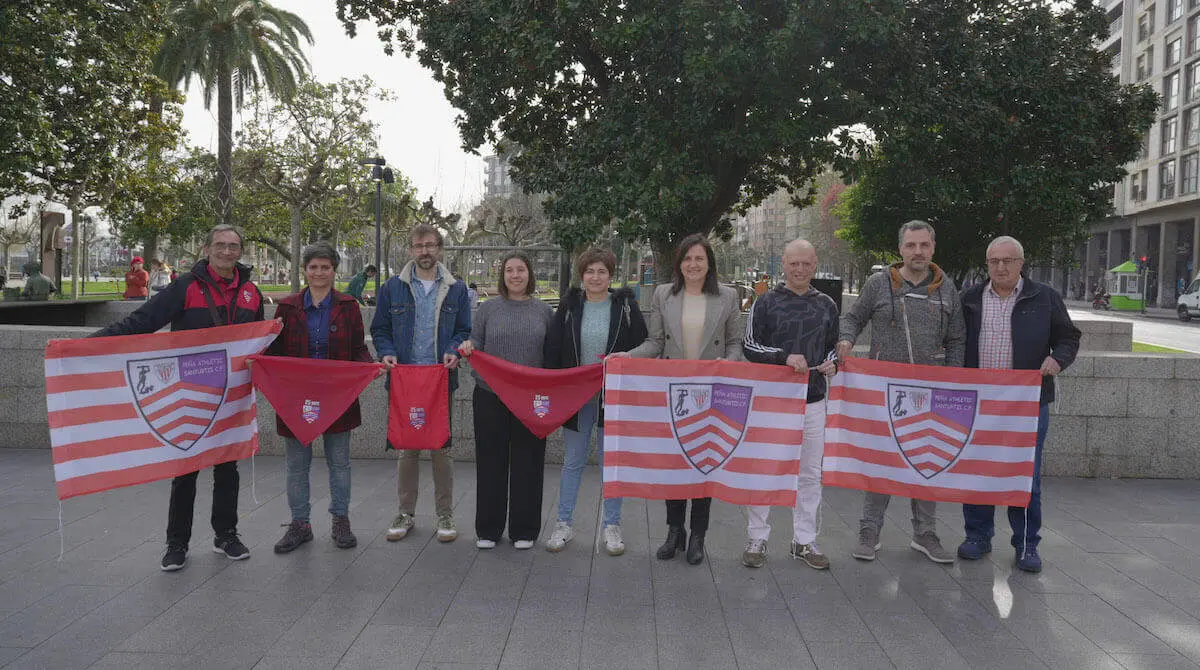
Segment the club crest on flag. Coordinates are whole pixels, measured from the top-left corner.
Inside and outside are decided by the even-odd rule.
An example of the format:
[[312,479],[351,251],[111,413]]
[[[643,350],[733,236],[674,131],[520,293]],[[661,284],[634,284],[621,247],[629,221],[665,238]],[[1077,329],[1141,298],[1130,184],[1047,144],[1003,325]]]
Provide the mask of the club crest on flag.
[[913,469],[927,479],[931,479],[948,468],[958,457],[969,440],[978,409],[978,392],[888,383],[888,414],[893,434],[905,459]]
[[187,450],[203,437],[211,426],[222,403],[228,380],[228,366],[225,349],[191,354],[149,359],[131,360],[126,363],[127,384],[132,391],[140,414],[157,436],[167,443],[180,449]]
[[547,395],[535,395],[533,401],[533,410],[535,415],[539,418],[543,418],[550,413],[550,397]]
[[301,416],[307,423],[311,424],[318,420],[320,413],[320,402],[315,400],[305,399],[302,405],[302,409]]
[[703,474],[709,474],[727,461],[742,441],[754,392],[751,386],[716,383],[704,384],[671,383],[668,394],[672,429],[685,456],[692,465]]
[[426,422],[426,413],[424,408],[414,407],[409,407],[409,422],[412,427],[419,430],[419,429],[423,428]]

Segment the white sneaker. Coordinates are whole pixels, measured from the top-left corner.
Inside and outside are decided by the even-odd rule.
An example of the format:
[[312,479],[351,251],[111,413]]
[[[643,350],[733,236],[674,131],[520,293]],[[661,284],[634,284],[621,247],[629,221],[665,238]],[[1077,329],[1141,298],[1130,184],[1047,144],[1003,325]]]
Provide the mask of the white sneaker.
[[624,553],[625,549],[620,526],[614,524],[605,526],[603,531],[605,540],[605,545],[607,553],[611,556],[618,556]]
[[517,540],[513,542],[515,549],[522,550],[528,550],[534,546],[534,542],[531,540]]
[[487,550],[495,548],[497,543],[494,541],[481,538],[478,538],[475,543],[477,548],[483,550]]
[[574,535],[573,529],[567,522],[561,521],[557,521],[553,532],[546,544],[547,551],[552,552],[559,552],[573,539]]

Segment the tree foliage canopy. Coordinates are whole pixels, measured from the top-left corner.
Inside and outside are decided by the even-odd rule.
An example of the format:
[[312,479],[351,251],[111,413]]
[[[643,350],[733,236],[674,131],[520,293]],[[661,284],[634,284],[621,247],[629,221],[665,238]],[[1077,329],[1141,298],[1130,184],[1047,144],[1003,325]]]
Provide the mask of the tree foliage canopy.
[[[1116,179],[1130,139],[1144,126],[1145,94],[1118,87],[1092,41],[1106,29],[1105,13],[1083,0],[1070,9],[1049,0],[831,0],[825,3],[788,0],[699,2],[695,0],[571,1],[338,0],[339,17],[352,35],[357,21],[373,20],[390,53],[396,46],[431,70],[461,114],[457,122],[468,150],[502,137],[522,147],[513,161],[514,176],[528,191],[546,193],[557,240],[570,247],[594,238],[606,223],[615,222],[623,237],[650,240],[663,260],[677,239],[694,232],[728,234],[728,215],[755,204],[781,186],[796,196],[797,204],[811,198],[812,178],[827,166],[852,175],[854,158],[865,155],[870,131],[885,144],[905,137],[908,154],[897,154],[897,167],[911,156],[939,168],[956,158],[987,156],[993,147],[1012,149],[1011,160],[998,162],[990,176],[963,174],[964,194],[994,192],[997,179],[1009,185],[1000,191],[1010,220],[1016,216],[1014,194],[1027,186],[1040,189],[1047,171],[1059,166],[1045,208],[1067,204],[1074,221],[1084,210],[1073,203],[1095,201],[1094,186]],[[903,211],[878,215],[885,228],[918,215],[933,217],[956,206],[953,187],[938,187],[950,194],[936,211],[915,203]],[[1067,161],[1062,150],[1041,154],[1047,135],[1063,140],[1063,133],[1088,133]],[[1049,113],[1049,128],[1034,128]],[[967,124],[963,132],[947,132],[955,124]]]
[[[855,168],[859,180],[840,208],[844,224],[841,235],[860,250],[895,250],[897,226],[913,217],[929,220],[938,229],[939,263],[954,275],[981,267],[987,242],[1003,233],[1023,241],[1028,256],[1039,261],[1067,260],[1091,223],[1112,213],[1112,184],[1124,178],[1123,163],[1134,160],[1157,107],[1157,95],[1147,87],[1121,86],[1111,72],[1111,55],[1095,50],[1095,42],[1108,33],[1106,14],[1087,3],[1063,11],[1032,3],[997,3],[969,14],[929,17],[921,60],[928,64],[924,83],[931,95],[890,112],[891,120]],[[967,35],[968,41],[950,39],[955,35]]]

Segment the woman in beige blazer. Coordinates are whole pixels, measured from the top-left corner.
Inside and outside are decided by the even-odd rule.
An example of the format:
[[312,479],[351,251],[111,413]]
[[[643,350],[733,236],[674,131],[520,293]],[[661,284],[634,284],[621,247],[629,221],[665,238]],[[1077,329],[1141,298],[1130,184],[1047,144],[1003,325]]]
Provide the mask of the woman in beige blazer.
[[[672,284],[657,286],[651,302],[647,341],[625,354],[614,353],[610,355],[651,358],[711,360],[715,359],[742,360],[741,340],[743,334],[738,322],[740,306],[736,291],[718,284],[715,258],[711,245],[703,235],[695,234],[683,239],[678,248]],[[689,564],[700,564],[704,559],[704,538],[708,526],[711,498],[692,499],[691,535],[690,542],[684,529],[687,500],[667,500],[666,505],[669,530],[666,540],[657,551],[657,559],[668,560],[686,548],[686,558]]]

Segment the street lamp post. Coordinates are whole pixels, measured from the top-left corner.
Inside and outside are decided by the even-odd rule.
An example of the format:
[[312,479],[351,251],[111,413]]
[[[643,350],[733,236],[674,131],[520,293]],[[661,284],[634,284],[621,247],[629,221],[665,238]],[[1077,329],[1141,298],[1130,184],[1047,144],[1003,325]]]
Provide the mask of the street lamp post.
[[375,300],[378,301],[380,277],[382,271],[381,256],[381,214],[382,210],[381,197],[382,183],[394,183],[394,178],[392,170],[386,167],[386,159],[380,156],[376,157],[363,159],[360,164],[372,166],[371,177],[376,186],[375,241],[376,256],[375,261],[376,272],[375,279]]

